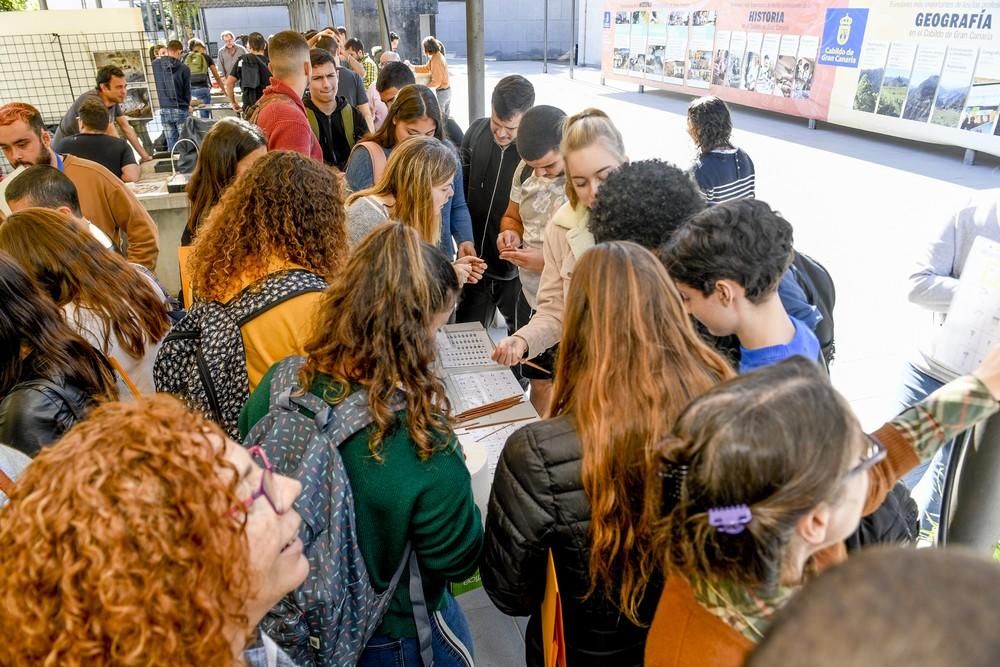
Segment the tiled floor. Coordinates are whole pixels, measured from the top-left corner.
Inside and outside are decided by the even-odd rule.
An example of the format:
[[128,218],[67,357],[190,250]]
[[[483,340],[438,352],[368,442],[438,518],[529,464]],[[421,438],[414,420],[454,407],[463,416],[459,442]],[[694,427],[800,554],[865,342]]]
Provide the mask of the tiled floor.
[[[906,281],[911,263],[933,227],[937,225],[973,191],[1000,186],[996,159],[980,157],[980,166],[963,166],[961,150],[918,144],[820,124],[820,130],[807,130],[806,121],[734,106],[735,142],[750,154],[756,165],[757,196],[781,211],[795,225],[796,247],[819,260],[830,270],[837,284],[838,298],[835,314],[838,352],[832,371],[834,383],[852,404],[865,428],[873,428],[894,415],[896,390],[902,368],[931,322],[928,315],[907,304]],[[686,166],[693,158],[693,148],[687,136],[685,112],[689,98],[654,90],[641,95],[635,86],[612,82],[602,87],[596,70],[577,70],[576,81],[569,79],[564,68],[550,66],[550,75],[542,75],[540,62],[487,62],[487,100],[497,80],[510,73],[524,74],[535,84],[537,103],[557,105],[571,114],[591,105],[606,110],[621,130],[631,159],[661,158]],[[480,590],[460,599],[474,628],[478,665],[505,667],[523,665],[521,638],[514,623],[491,606]],[[453,114],[463,127],[467,126],[468,109],[464,61],[450,62],[454,89]]]

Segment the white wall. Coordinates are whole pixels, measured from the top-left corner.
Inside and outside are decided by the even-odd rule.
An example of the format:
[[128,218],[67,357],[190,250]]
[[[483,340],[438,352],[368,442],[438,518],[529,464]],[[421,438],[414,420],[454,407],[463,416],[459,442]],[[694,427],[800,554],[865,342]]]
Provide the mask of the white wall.
[[[544,43],[544,0],[483,0],[485,4],[485,54],[501,60],[526,59],[541,59]],[[604,2],[600,0],[577,0],[577,40],[579,61],[581,65],[599,66],[601,61]],[[436,20],[438,38],[447,46],[449,53],[466,56],[465,1],[442,0],[439,5],[439,13]],[[549,58],[556,58],[567,55],[570,44],[571,0],[549,0]]]
[[288,7],[284,6],[218,8],[205,9],[204,13],[208,37],[211,42],[220,42],[219,36],[223,30],[231,30],[235,35],[248,34],[255,31],[267,36],[290,28]]

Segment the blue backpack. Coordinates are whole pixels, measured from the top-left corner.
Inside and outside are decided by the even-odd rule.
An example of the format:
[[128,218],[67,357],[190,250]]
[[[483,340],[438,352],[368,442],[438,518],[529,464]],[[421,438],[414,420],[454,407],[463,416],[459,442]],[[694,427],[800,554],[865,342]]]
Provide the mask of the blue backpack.
[[[299,588],[285,596],[263,619],[262,628],[301,667],[346,667],[356,665],[365,646],[383,619],[405,567],[410,569],[409,587],[424,667],[432,666],[431,623],[415,552],[409,543],[386,591],[376,592],[372,585],[357,540],[353,496],[339,447],[373,422],[366,391],[356,391],[333,406],[298,386],[298,373],[304,362],[304,357],[289,357],[277,364],[270,386],[269,412],[252,427],[244,442],[245,447],[261,446],[276,472],[297,479],[303,487],[295,507],[302,519],[300,534],[310,566],[310,575]],[[404,406],[403,396],[398,393],[390,407],[395,412]]]

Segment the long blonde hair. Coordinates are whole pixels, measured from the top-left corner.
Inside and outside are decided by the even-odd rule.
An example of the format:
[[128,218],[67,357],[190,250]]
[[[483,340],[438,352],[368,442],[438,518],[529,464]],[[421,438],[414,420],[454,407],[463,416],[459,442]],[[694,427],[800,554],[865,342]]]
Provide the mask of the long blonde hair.
[[[626,162],[627,158],[622,135],[605,112],[595,108],[588,108],[581,112],[569,117],[565,121],[560,151],[565,160],[570,153],[586,148],[599,141],[603,141],[605,146],[620,163]],[[572,176],[567,164],[566,192],[570,203],[574,208],[579,204],[579,198],[572,183]]]
[[372,187],[352,194],[347,201],[348,206],[359,199],[368,196],[382,197],[389,196],[395,199],[391,218],[416,230],[423,241],[436,245],[441,239],[441,214],[432,203],[432,189],[452,180],[458,168],[457,157],[448,146],[433,137],[416,137],[402,142],[392,151],[385,170],[378,182]]
[[636,623],[647,584],[661,562],[652,552],[652,527],[660,512],[659,486],[648,480],[657,479],[659,444],[688,402],[734,373],[727,363],[698,337],[684,309],[680,295],[661,263],[647,250],[632,242],[614,242],[597,245],[582,256],[575,268],[565,308],[564,325],[549,416],[570,415],[581,443],[583,487],[591,508],[590,523],[589,594],[600,593]]

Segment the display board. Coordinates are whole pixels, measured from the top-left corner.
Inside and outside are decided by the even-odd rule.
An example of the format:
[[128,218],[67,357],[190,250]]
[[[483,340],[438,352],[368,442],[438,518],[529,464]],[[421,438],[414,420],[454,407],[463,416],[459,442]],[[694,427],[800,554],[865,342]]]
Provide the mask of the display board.
[[633,2],[610,0],[605,3],[603,73],[607,77],[694,95],[713,94],[730,102],[911,139],[959,146],[1000,156],[1000,0],[877,0],[845,2],[841,0],[716,0]]

